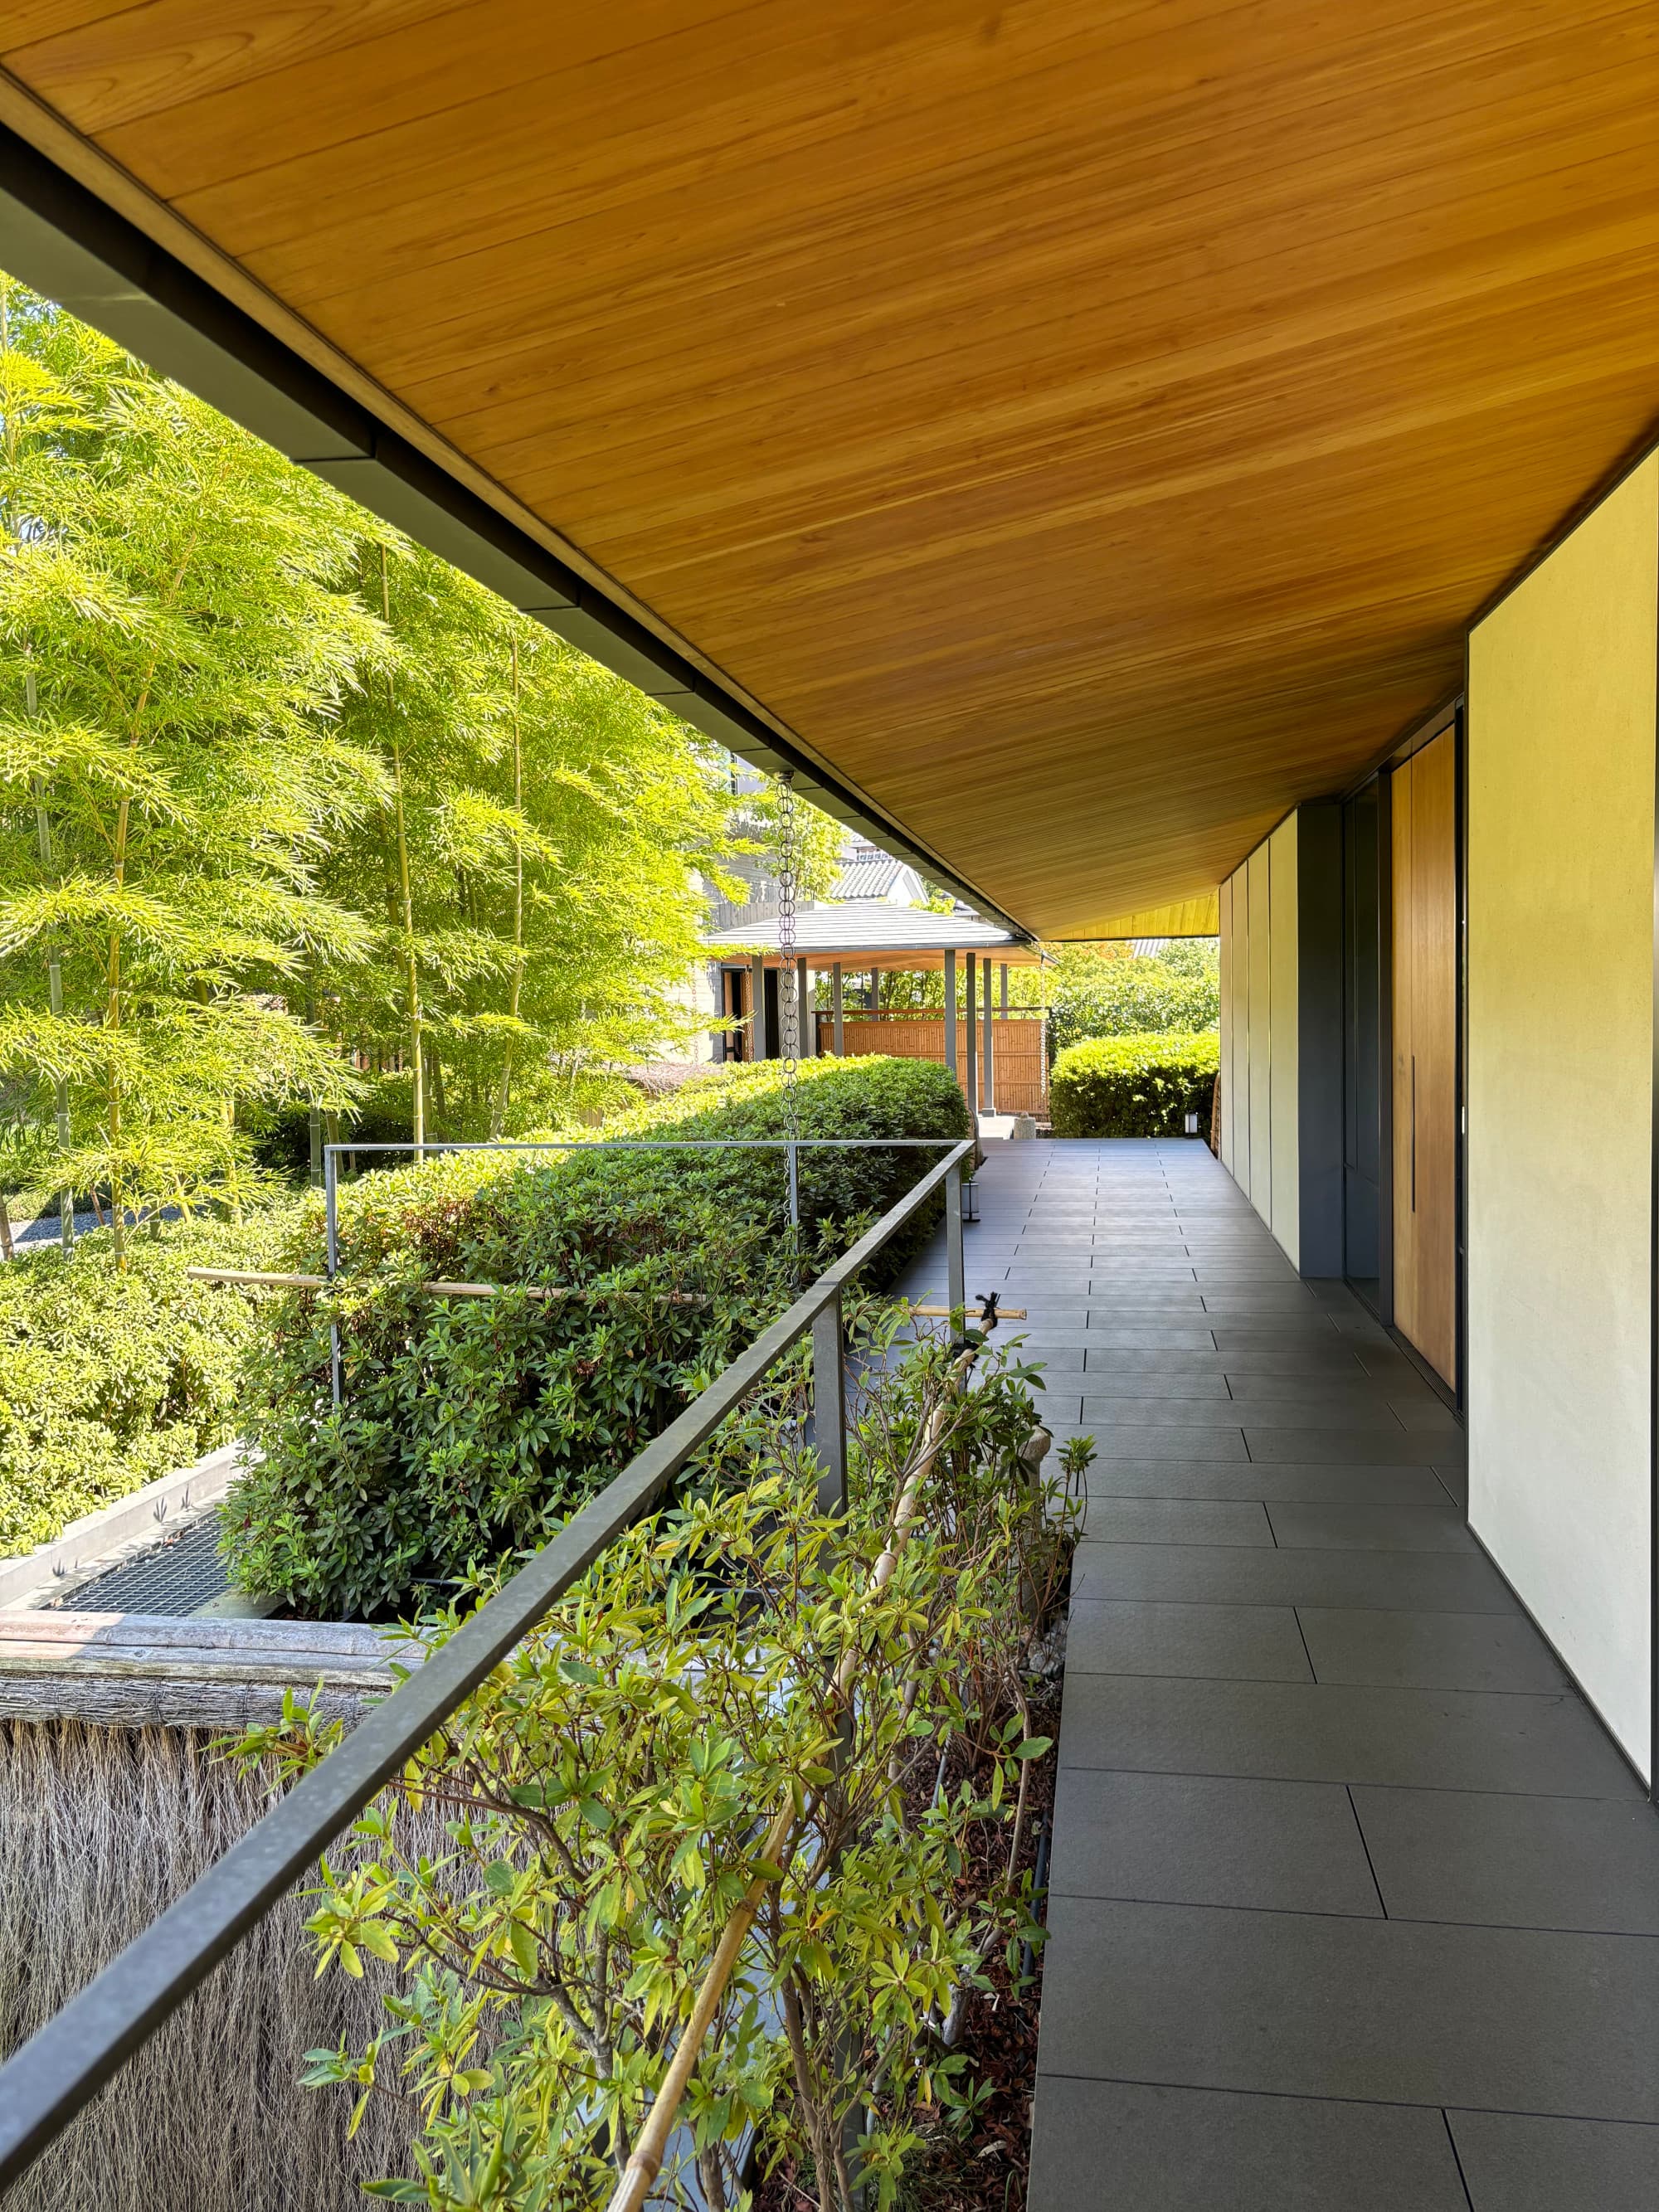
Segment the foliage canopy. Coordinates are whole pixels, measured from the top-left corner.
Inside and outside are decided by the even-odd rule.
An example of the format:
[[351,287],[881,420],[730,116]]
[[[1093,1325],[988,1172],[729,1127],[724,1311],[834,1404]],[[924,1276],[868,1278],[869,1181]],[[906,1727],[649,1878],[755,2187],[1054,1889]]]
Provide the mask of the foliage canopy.
[[770,794],[736,800],[724,757],[672,714],[72,318],[0,276],[0,1107],[58,1129],[66,1183],[112,1193],[118,1249],[130,1208],[220,1197],[235,1212],[253,1187],[253,1137],[283,1101],[301,1101],[319,1117],[348,1113],[368,1074],[406,1071],[416,1133],[498,1133],[547,1116],[551,1076],[653,1050],[690,1021],[676,994],[698,951],[704,894]]

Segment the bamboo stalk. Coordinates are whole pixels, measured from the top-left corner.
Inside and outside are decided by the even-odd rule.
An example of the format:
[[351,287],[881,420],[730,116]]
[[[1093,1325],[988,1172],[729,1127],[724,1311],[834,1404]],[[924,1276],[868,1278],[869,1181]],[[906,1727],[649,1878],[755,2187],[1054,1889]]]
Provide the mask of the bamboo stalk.
[[[553,1302],[572,1299],[635,1298],[685,1305],[703,1305],[709,1302],[706,1297],[678,1291],[656,1291],[621,1287],[588,1289],[558,1286],[501,1285],[425,1280],[413,1285],[430,1296],[447,1297],[490,1297],[519,1291],[530,1298]],[[349,1279],[296,1273],[191,1267],[186,1269],[187,1279],[210,1284],[241,1285],[276,1288],[322,1290]]]
[[[952,1310],[947,1307],[917,1304],[911,1307],[912,1315],[920,1317],[941,1318],[951,1319]],[[1028,1317],[1027,1310],[998,1306],[997,1320],[1023,1319]]]

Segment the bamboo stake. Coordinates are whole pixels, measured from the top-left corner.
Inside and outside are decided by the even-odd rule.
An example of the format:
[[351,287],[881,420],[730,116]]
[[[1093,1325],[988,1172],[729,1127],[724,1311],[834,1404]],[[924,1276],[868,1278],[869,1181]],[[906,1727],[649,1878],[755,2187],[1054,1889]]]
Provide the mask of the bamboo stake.
[[[663,2083],[610,2203],[607,2212],[639,2212],[659,2174],[681,2100],[738,1954],[774,1879],[769,1873],[756,1875],[726,1925]],[[763,1843],[762,1858],[770,1863],[788,1848],[797,1818],[792,1795],[778,1814]]]
[[[580,1288],[423,1280],[412,1286],[428,1295],[443,1297],[491,1297],[519,1291],[530,1298],[554,1302],[572,1299],[635,1298],[685,1305],[702,1305],[710,1302],[705,1296],[674,1291],[656,1291],[621,1287],[587,1289]],[[186,1271],[188,1279],[218,1285],[243,1285],[276,1288],[320,1290],[347,1281],[347,1278],[294,1273],[190,1267]]]
[[[782,1877],[776,1870],[757,1874],[728,1923],[709,1966],[666,2074],[606,2212],[641,2212],[660,2172],[684,2093],[740,1950],[768,1891]],[[946,1396],[930,1415],[920,1455],[896,1502],[887,1542],[872,1574],[867,1595],[878,1595],[892,1577],[902,1545],[919,1506],[921,1487],[943,1443],[951,1400]],[[773,1870],[781,1868],[793,1853],[793,1838],[805,1811],[797,1817],[793,1797],[778,1815],[763,1844],[762,1858]],[[836,1669],[826,1714],[826,1726],[833,1729],[857,1673],[860,1654],[850,1647]],[[965,1378],[975,1355],[971,1346],[956,1363],[957,1382]]]
[[[952,1310],[947,1307],[917,1304],[911,1307],[912,1315],[918,1317],[941,1318],[949,1319],[952,1317]],[[997,1314],[998,1320],[1023,1319],[1028,1317],[1027,1310],[998,1306]]]

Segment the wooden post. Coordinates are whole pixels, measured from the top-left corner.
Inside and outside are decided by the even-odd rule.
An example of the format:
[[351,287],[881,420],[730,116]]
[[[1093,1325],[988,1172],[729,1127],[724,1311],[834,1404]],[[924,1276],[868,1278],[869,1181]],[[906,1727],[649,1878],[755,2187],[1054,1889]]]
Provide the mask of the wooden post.
[[838,959],[832,965],[832,998],[833,1051],[836,1057],[845,1056],[843,1016],[843,976],[842,963]]
[[1006,1026],[1008,1018],[1009,1001],[1008,963],[1003,962],[1000,968],[1000,1017]]
[[757,951],[753,957],[751,972],[752,1006],[751,1009],[750,1058],[755,1062],[768,1058],[765,980],[767,975],[764,951]]
[[964,1011],[965,1042],[966,1046],[965,1093],[969,1109],[971,1128],[976,1133],[980,1105],[976,999],[978,956],[970,951],[966,958],[966,992]]
[[945,1000],[944,1024],[945,1041],[945,1065],[954,1075],[957,1071],[957,955],[954,950],[948,950],[944,955]]
[[807,961],[805,957],[799,957],[796,963],[795,984],[795,1006],[799,1057],[802,1060],[817,1056],[816,1017],[810,992]]
[[988,953],[983,959],[983,1058],[982,1078],[984,1109],[988,1113],[994,1113],[994,1053],[991,957]]

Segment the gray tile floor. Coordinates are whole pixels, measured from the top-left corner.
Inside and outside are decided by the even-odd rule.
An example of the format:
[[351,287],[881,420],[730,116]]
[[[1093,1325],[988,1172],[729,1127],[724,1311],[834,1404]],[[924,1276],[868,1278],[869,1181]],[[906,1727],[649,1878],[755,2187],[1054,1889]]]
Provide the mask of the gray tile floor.
[[[1056,1435],[1091,1432],[1100,1449],[1073,1581],[1030,2204],[1036,2212],[1645,2212],[1659,2205],[1659,1816],[1464,1528],[1462,1431],[1407,1358],[1341,1285],[1302,1283],[1224,1171],[1196,1144],[1042,1142],[989,1146],[967,1281],[1027,1308],[1026,1352],[1047,1363],[1046,1418]],[[906,1287],[943,1295],[942,1249],[934,1248]]]

